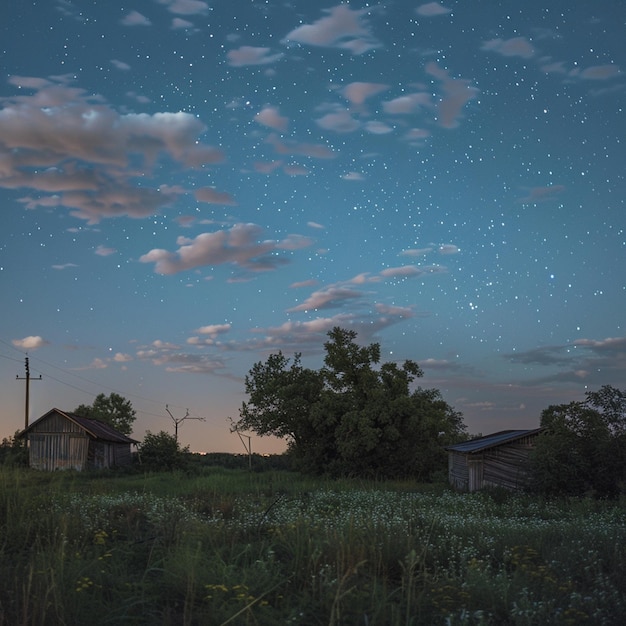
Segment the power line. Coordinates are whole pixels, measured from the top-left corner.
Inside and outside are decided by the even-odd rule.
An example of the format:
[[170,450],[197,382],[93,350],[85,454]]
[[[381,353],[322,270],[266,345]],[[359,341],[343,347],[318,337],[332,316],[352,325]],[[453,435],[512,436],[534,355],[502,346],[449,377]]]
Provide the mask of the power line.
[[[164,402],[141,396],[137,394],[121,392],[120,390],[96,382],[85,377],[46,361],[38,357],[30,357],[32,360],[43,364],[67,375],[72,376],[97,387],[108,390],[123,396],[133,398],[161,406],[168,405]],[[58,383],[76,390],[93,398],[97,396],[98,394],[64,381],[39,368],[33,368],[33,370]],[[0,342],[13,350],[24,355],[28,354],[0,338]],[[138,412],[149,416],[163,418],[163,414],[157,414],[146,411],[138,410]],[[18,362],[21,360],[0,354],[1,357]],[[173,408],[182,409],[182,405],[171,405]]]

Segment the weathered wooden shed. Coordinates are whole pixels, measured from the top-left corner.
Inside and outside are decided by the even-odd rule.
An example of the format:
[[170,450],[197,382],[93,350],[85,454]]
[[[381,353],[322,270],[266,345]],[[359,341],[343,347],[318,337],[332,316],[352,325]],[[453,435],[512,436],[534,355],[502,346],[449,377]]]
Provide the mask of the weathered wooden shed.
[[107,424],[98,420],[83,417],[54,408],[23,430],[18,436],[27,438],[29,454],[29,464],[32,468],[49,471],[61,469],[73,469],[77,470],[110,468],[131,464],[131,445],[138,443]]
[[473,492],[488,487],[502,487],[514,490],[521,488],[525,485],[530,469],[529,456],[542,429],[529,430],[506,430],[446,447],[448,454],[448,474],[450,483],[456,490]]

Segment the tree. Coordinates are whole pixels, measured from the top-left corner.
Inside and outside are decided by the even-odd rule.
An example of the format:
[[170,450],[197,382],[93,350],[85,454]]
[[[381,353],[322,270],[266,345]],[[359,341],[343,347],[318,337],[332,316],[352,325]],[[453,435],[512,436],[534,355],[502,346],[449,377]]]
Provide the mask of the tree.
[[95,399],[92,405],[81,405],[74,410],[73,413],[80,416],[98,420],[106,423],[125,435],[130,435],[136,418],[136,412],[133,408],[131,402],[127,400],[119,394],[112,393],[107,397],[101,392]]
[[139,454],[142,465],[147,469],[158,471],[167,470],[172,471],[176,469],[183,469],[187,466],[189,447],[181,448],[175,437],[164,431],[154,434],[149,431],[147,431],[143,441],[139,447]]
[[618,389],[604,385],[599,391],[586,393],[585,401],[551,406],[542,412],[541,425],[545,430],[541,435],[531,457],[532,469],[532,486],[536,491],[548,495],[581,495],[591,492],[600,497],[614,497],[618,495],[621,485],[626,478],[626,394]]
[[408,360],[401,365],[392,362],[380,364],[380,345],[375,343],[363,347],[356,343],[357,332],[336,327],[328,333],[330,340],[324,344],[326,354],[323,367],[319,371],[303,368],[299,353],[292,361],[280,353],[271,355],[266,362],[257,362],[246,377],[246,392],[250,399],[242,404],[236,428],[287,439],[290,452],[299,468],[306,472],[380,476],[412,476],[427,480],[438,470],[445,468],[446,457],[443,446],[458,441],[465,429],[460,415],[445,402],[437,390],[411,389],[411,384],[423,373],[416,362]]
[[15,466],[28,466],[29,462],[28,457],[28,449],[26,443],[26,439],[18,437],[20,431],[17,431],[13,437],[3,438],[0,444],[0,464]]

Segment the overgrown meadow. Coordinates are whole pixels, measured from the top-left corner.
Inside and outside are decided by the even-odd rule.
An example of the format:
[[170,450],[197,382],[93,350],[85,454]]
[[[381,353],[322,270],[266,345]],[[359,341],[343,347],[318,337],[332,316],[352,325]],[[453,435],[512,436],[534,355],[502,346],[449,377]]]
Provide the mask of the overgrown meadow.
[[40,473],[24,469],[0,469],[0,625],[119,624],[189,625],[252,624],[338,625],[495,624],[626,624],[626,504],[590,500],[546,501],[503,492],[458,495],[442,485],[311,480],[288,472],[249,473],[241,470],[207,469],[190,476],[183,473],[141,474]]

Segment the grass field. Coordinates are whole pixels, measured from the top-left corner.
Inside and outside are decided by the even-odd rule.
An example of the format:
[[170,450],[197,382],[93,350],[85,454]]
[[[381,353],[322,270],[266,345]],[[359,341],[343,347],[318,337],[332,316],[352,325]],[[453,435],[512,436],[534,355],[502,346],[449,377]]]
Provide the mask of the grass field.
[[195,473],[131,474],[45,473],[0,467],[0,625],[98,625],[103,624],[190,625],[251,624],[337,625],[586,624],[626,624],[626,504],[588,500],[550,501],[508,493],[455,494],[442,485],[317,480],[286,472],[250,473],[211,467]]

